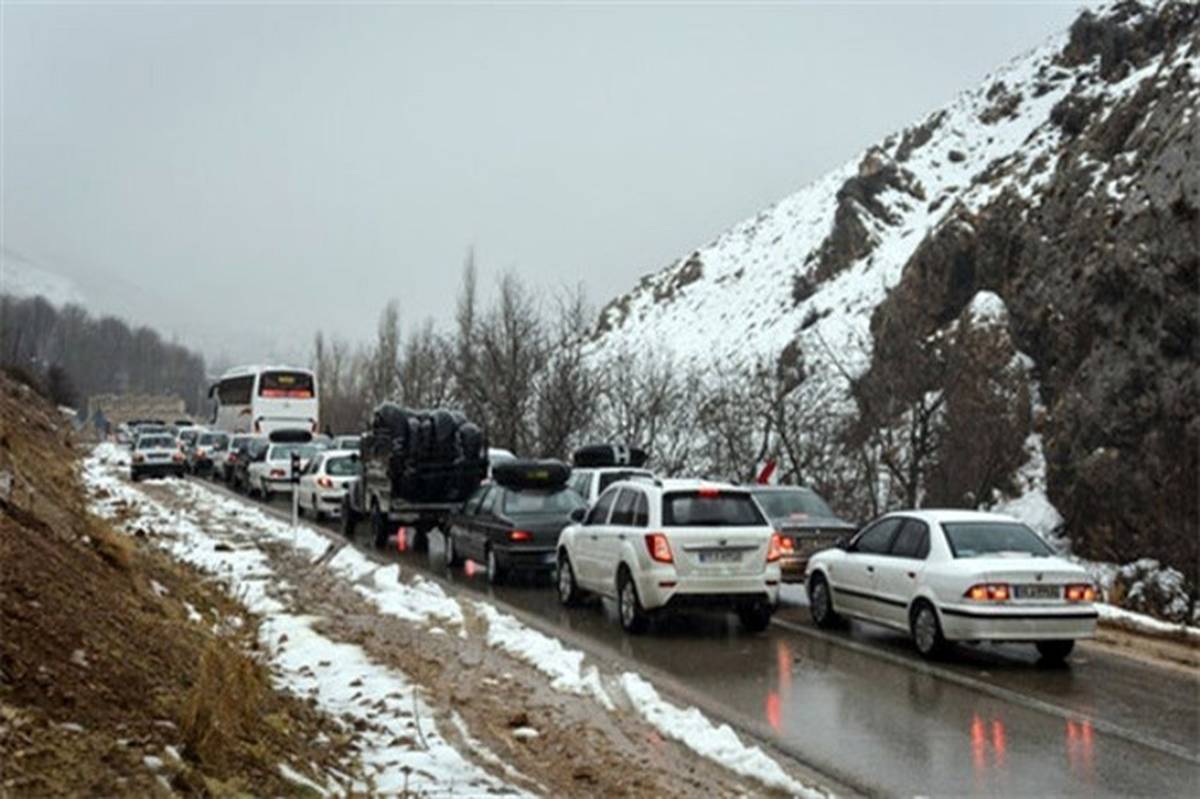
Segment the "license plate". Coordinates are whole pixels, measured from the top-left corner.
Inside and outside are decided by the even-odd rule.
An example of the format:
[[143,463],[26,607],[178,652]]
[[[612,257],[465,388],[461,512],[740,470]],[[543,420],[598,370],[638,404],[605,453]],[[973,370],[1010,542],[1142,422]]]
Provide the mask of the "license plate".
[[1053,585],[1041,585],[1034,584],[1030,585],[1019,585],[1015,586],[1014,595],[1016,599],[1057,599],[1061,598],[1061,587]]
[[543,564],[554,564],[556,561],[556,554],[553,552],[543,554]]
[[737,551],[717,550],[703,551],[698,553],[699,563],[728,563],[741,561],[741,553]]

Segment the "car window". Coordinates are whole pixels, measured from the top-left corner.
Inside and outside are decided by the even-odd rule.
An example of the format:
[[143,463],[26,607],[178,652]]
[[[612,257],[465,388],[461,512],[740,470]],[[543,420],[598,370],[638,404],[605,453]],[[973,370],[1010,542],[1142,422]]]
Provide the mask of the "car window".
[[175,446],[175,441],[168,436],[142,436],[137,443],[137,449],[172,448]]
[[852,551],[868,554],[883,554],[888,552],[892,538],[904,520],[899,517],[889,517],[876,522],[865,529],[853,542]]
[[581,498],[588,499],[588,490],[591,477],[591,473],[578,473],[573,475],[570,481],[571,487]]
[[342,456],[340,457],[328,458],[325,462],[325,470],[328,475],[341,477],[356,476],[359,472],[359,459],[348,456]]
[[807,488],[760,490],[753,493],[766,514],[773,519],[801,519],[811,517],[834,518],[835,514],[817,493]]
[[586,525],[604,524],[607,520],[609,512],[618,494],[618,490],[610,490],[599,497],[595,505],[589,513],[585,521]]
[[488,494],[481,505],[479,510],[479,514],[484,515],[490,515],[494,513],[499,501],[506,492],[506,489],[499,487],[494,487]]
[[926,524],[916,519],[906,519],[892,543],[890,553],[894,556],[915,559],[924,559],[929,553],[929,532]]
[[644,470],[628,469],[603,472],[599,477],[599,490],[603,491],[610,485],[616,482],[632,479],[653,479],[653,473]]
[[647,496],[644,492],[636,491],[637,497],[635,505],[632,526],[642,528],[649,527],[649,504]]
[[613,510],[610,520],[610,524],[614,525],[629,526],[633,524],[634,507],[636,500],[635,492],[629,489],[621,489]]
[[585,505],[582,499],[571,489],[561,488],[552,491],[536,490],[514,491],[505,492],[504,507],[505,514],[568,514],[572,511]]
[[485,484],[480,486],[468,499],[464,504],[464,513],[471,515],[477,514],[483,501],[491,487]]
[[954,558],[967,558],[1000,553],[1021,553],[1036,556],[1052,556],[1054,552],[1029,527],[1016,522],[967,522],[963,523],[943,523],[942,526]]
[[698,490],[666,493],[662,500],[662,522],[664,526],[760,526],[768,524],[758,505],[749,493],[738,491],[728,492],[722,491]]

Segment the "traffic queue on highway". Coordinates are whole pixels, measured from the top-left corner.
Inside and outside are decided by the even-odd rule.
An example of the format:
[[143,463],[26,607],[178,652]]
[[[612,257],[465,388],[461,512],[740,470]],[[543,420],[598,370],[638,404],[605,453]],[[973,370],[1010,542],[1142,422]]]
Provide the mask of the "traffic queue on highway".
[[[420,547],[435,529],[443,535],[446,567],[454,568],[469,560],[485,567],[488,581],[499,584],[518,572],[547,574],[563,605],[573,607],[598,598],[615,602],[619,622],[630,635],[647,631],[656,617],[675,612],[733,612],[748,633],[766,629],[779,602],[782,583],[804,584],[813,623],[825,629],[844,627],[849,619],[907,632],[921,656],[942,658],[956,641],[1027,642],[1036,646],[1044,662],[1063,661],[1079,638],[1093,637],[1097,621],[1096,590],[1084,568],[1060,557],[1036,532],[1012,517],[974,510],[898,510],[859,526],[839,518],[814,490],[797,486],[739,485],[697,478],[660,477],[649,467],[649,455],[640,448],[602,442],[577,449],[571,461],[526,459],[489,447],[482,429],[454,410],[412,411],[387,403],[377,408],[366,432],[336,437],[316,433],[315,379],[301,369],[255,367],[234,371],[233,381],[254,375],[237,397],[214,385],[218,408],[212,428],[142,420],[122,433],[132,447],[131,476],[204,475],[264,501],[279,493],[293,493],[298,510],[318,520],[340,516],[343,533],[352,539],[365,519],[376,547],[384,548],[395,535],[402,545]],[[278,406],[220,410],[224,401],[260,396],[263,385]],[[280,411],[298,408],[303,417],[291,420]]]

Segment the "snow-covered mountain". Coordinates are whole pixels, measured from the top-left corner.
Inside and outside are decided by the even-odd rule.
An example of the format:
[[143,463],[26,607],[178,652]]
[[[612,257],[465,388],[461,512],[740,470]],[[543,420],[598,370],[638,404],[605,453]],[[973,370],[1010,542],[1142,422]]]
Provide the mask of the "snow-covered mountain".
[[0,251],[0,293],[21,297],[42,296],[54,305],[77,304],[81,305],[85,303],[84,293],[71,279],[39,266],[12,250],[4,248]]
[[[1161,551],[1188,537],[1195,565],[1197,453],[1200,448],[1200,361],[1197,357],[1200,255],[1200,7],[1194,1],[1166,0],[1149,5],[1122,1],[1081,15],[1069,29],[1019,56],[918,123],[867,149],[855,159],[652,275],[602,309],[588,352],[596,362],[620,352],[663,354],[712,374],[751,364],[798,366],[797,406],[820,396],[845,417],[847,447],[860,443],[852,428],[870,400],[906,409],[874,424],[909,425],[928,400],[937,436],[965,426],[941,401],[964,370],[948,370],[945,353],[929,354],[971,316],[984,311],[1031,397],[1021,422],[1026,456],[1018,469],[1008,464],[1010,496],[1026,503],[1041,490],[1052,500],[1021,509],[1101,550],[1119,539],[1121,553]],[[956,385],[961,406],[969,395]]]

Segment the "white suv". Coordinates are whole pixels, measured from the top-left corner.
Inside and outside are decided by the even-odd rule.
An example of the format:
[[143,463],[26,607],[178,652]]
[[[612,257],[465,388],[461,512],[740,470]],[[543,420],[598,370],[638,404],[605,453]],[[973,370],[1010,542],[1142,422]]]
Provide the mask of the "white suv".
[[576,605],[587,592],[616,599],[621,625],[630,633],[643,632],[652,612],[680,609],[703,608],[737,612],[744,627],[754,632],[766,629],[778,600],[780,573],[778,561],[781,554],[779,538],[748,490],[693,480],[667,480],[656,482],[632,480],[612,484],[584,516],[580,510],[575,523],[563,530],[558,543],[558,592],[563,605]]

